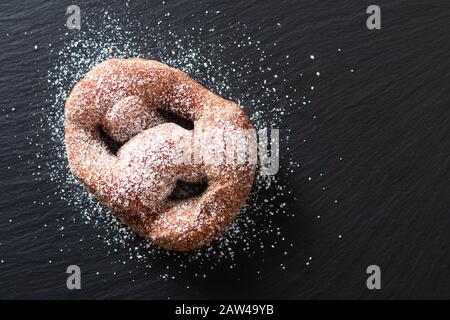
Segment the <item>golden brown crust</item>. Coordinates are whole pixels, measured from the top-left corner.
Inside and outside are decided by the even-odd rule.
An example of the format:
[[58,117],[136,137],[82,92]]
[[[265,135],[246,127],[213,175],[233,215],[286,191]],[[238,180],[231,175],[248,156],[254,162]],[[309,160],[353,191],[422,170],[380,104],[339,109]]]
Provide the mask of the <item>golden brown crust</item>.
[[[191,160],[199,152],[215,152],[217,145],[217,136],[203,139],[199,150],[193,150],[198,135],[218,130],[226,135],[235,130],[253,128],[245,112],[234,103],[215,95],[181,72],[156,61],[140,59],[112,59],[102,63],[89,72],[73,89],[65,104],[65,137],[69,166],[74,175],[106,205],[119,215],[122,220],[138,233],[164,248],[181,251],[189,251],[210,243],[228,226],[245,201],[251,189],[255,172],[255,163],[247,161],[242,163],[217,161],[205,161],[201,163],[180,161],[180,151],[190,150],[185,159]],[[175,201],[167,199],[178,180],[193,182],[208,181],[207,190],[199,197]],[[156,109],[161,108],[195,122],[195,130],[187,130],[175,124],[165,122]],[[100,137],[100,127],[114,140],[124,144],[114,156]],[[237,141],[241,144],[251,143],[247,141]]]

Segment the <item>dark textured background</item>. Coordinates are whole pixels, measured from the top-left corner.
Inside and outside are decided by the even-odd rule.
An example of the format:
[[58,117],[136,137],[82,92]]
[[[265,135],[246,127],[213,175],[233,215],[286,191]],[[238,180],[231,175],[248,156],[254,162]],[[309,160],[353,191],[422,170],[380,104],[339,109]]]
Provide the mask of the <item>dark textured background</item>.
[[[188,273],[167,282],[158,277],[165,264],[152,260],[153,268],[144,272],[140,267],[146,260],[112,264],[111,260],[127,260],[127,248],[120,248],[114,255],[88,224],[78,223],[67,224],[63,238],[53,222],[57,219],[78,214],[54,194],[58,185],[48,180],[37,181],[33,175],[37,167],[50,159],[36,159],[36,146],[28,141],[41,110],[46,108],[46,71],[53,65],[46,50],[34,50],[35,43],[41,48],[51,42],[54,49],[62,48],[67,1],[2,1],[0,7],[0,261],[0,298],[283,298],[296,299],[319,298],[450,298],[450,220],[449,216],[450,192],[450,42],[449,38],[450,6],[449,1],[376,1],[382,9],[382,31],[368,31],[365,25],[367,1],[167,1],[165,9],[171,11],[172,27],[180,33],[192,23],[190,16],[209,10],[220,10],[223,14],[213,22],[218,30],[225,29],[229,21],[240,21],[248,25],[250,34],[265,44],[278,41],[276,52],[292,56],[287,84],[301,89],[306,87],[295,74],[311,74],[318,68],[327,72],[312,94],[313,107],[294,112],[282,125],[291,130],[290,152],[303,166],[285,179],[300,201],[291,202],[288,209],[296,213],[294,218],[278,221],[295,247],[285,256],[276,250],[264,252],[265,264],[259,266],[246,262],[231,270],[225,266],[213,270],[206,279],[197,279]],[[152,25],[163,12],[160,1],[133,1],[127,12],[136,15],[136,19]],[[80,265],[83,271],[83,289],[77,292],[67,291],[65,267],[72,263]],[[368,291],[365,286],[365,267],[376,263],[382,268],[382,291]],[[77,1],[83,11],[102,12],[104,5],[97,1]],[[121,15],[121,0],[108,3],[109,10]],[[220,40],[217,34],[210,32],[203,39],[206,43]],[[318,57],[313,68],[308,57],[311,51]],[[33,201],[48,201],[53,204],[43,207],[35,205]],[[71,250],[61,254],[57,251],[63,247]],[[310,267],[305,264],[309,256],[313,257]],[[209,25],[208,17],[203,17],[202,24]],[[280,270],[280,262],[286,266],[286,270]],[[253,271],[261,269],[261,278]],[[343,48],[338,57],[336,48]]]

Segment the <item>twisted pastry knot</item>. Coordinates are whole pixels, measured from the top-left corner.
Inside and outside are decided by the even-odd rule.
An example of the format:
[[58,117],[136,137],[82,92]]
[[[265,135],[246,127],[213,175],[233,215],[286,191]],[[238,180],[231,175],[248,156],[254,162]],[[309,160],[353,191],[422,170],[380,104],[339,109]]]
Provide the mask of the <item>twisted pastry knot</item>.
[[[112,59],[102,63],[90,71],[73,89],[65,104],[65,139],[69,165],[72,172],[100,201],[110,208],[129,226],[138,233],[164,248],[180,251],[189,251],[210,243],[230,224],[250,193],[256,168],[256,140],[251,123],[243,110],[234,103],[215,95],[181,72],[156,61],[140,59]],[[170,197],[178,181],[190,183],[207,183],[207,188],[201,195],[177,200]],[[195,124],[191,131],[164,119],[162,112],[168,112]],[[103,132],[111,139],[122,146],[115,154],[103,139]]]

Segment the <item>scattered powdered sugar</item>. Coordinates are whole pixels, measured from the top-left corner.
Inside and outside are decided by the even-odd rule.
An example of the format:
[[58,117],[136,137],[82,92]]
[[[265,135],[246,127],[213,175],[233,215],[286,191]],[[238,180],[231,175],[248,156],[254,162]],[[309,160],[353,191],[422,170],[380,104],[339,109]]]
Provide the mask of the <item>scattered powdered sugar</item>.
[[[299,102],[296,89],[285,85],[286,80],[280,71],[275,78],[272,74],[272,64],[277,63],[277,69],[283,70],[283,64],[289,65],[289,55],[281,62],[265,51],[265,45],[252,37],[246,25],[237,22],[229,24],[228,34],[217,34],[216,42],[208,42],[204,40],[210,32],[214,32],[214,27],[192,27],[181,33],[173,32],[169,23],[162,20],[151,26],[143,26],[137,21],[125,21],[115,18],[113,14],[106,12],[103,20],[84,15],[81,31],[66,33],[63,38],[64,46],[62,50],[50,49],[50,59],[53,66],[48,72],[48,103],[42,110],[42,116],[37,126],[37,136],[50,136],[50,141],[37,144],[43,150],[36,155],[40,158],[46,157],[49,175],[35,174],[37,180],[49,179],[58,186],[58,197],[74,210],[58,221],[60,232],[81,221],[91,226],[111,249],[109,252],[112,256],[119,246],[129,249],[129,259],[141,260],[143,267],[151,268],[151,264],[163,256],[177,262],[180,270],[168,270],[160,276],[166,279],[174,278],[176,273],[194,266],[200,270],[197,277],[206,277],[208,271],[226,262],[233,269],[239,262],[238,256],[263,256],[266,248],[278,248],[283,251],[293,245],[283,244],[286,240],[281,229],[277,224],[277,217],[290,215],[287,200],[293,198],[292,191],[283,179],[298,167],[289,150],[289,130],[283,127],[283,119],[296,109]],[[272,176],[257,174],[251,195],[232,224],[212,245],[190,253],[177,253],[158,248],[134,233],[75,180],[68,167],[64,142],[64,104],[74,84],[82,78],[88,71],[101,62],[110,58],[123,58],[136,57],[155,59],[181,70],[210,90],[241,105],[250,116],[253,126],[257,129],[280,128],[280,171]],[[49,202],[44,199],[36,203],[43,205]],[[113,263],[127,263],[115,259]]]

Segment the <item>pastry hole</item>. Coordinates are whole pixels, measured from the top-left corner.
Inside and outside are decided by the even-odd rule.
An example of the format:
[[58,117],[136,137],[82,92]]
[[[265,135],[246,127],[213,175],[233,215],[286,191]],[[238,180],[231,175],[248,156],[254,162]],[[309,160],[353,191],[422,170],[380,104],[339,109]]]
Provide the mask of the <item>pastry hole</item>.
[[194,124],[193,122],[174,113],[170,111],[161,108],[157,108],[157,112],[168,122],[174,123],[182,127],[187,130],[193,130],[194,128]]
[[119,149],[121,148],[122,144],[121,144],[110,137],[106,132],[100,125],[98,129],[101,141],[105,143],[105,144],[109,150],[113,155],[116,155]]
[[174,189],[168,198],[171,200],[181,200],[195,197],[200,195],[206,190],[208,186],[208,182],[196,183],[191,183],[179,180],[178,180]]

